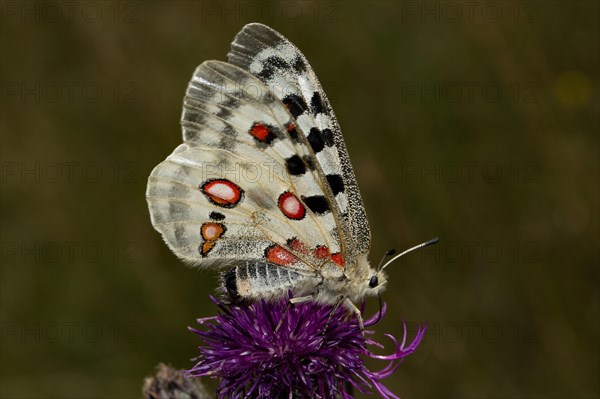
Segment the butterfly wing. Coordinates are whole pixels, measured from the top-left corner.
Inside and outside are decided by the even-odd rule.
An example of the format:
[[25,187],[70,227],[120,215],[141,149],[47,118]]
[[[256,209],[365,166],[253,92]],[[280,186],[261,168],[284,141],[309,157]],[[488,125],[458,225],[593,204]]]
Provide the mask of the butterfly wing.
[[303,54],[281,34],[262,24],[253,23],[245,26],[235,37],[228,55],[228,61],[248,71],[261,79],[286,106],[303,134],[301,141],[309,146],[316,162],[317,176],[320,184],[325,188],[324,193],[336,221],[344,258],[347,263],[351,263],[360,255],[368,254],[370,243],[370,231],[363,204],[355,177],[337,120],[324,92],[315,74]]
[[311,149],[298,138],[297,123],[286,107],[262,81],[247,71],[225,62],[207,61],[197,68],[186,92],[182,120],[184,143],[153,170],[148,180],[147,197],[153,225],[162,235],[168,245],[178,256],[195,265],[226,267],[244,260],[268,262],[288,267],[300,273],[310,274],[327,262],[339,260],[336,256],[342,249],[333,214],[324,211],[316,198],[324,198],[324,186],[313,163]]

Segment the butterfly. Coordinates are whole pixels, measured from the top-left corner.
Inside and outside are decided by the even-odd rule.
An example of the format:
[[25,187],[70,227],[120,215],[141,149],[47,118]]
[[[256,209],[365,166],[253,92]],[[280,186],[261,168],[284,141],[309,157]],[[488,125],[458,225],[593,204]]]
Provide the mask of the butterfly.
[[263,24],[252,23],[243,27],[234,40],[227,56],[228,62],[206,61],[195,70],[184,97],[182,120],[183,143],[150,173],[146,194],[152,223],[175,254],[190,264],[204,268],[225,270],[222,274],[222,286],[233,302],[279,297],[291,290],[294,294],[293,302],[312,300],[339,305],[342,301],[362,320],[356,304],[368,295],[378,295],[388,282],[382,267],[372,268],[368,259],[371,235],[362,199],[336,117],[316,76],[304,55],[281,34]]

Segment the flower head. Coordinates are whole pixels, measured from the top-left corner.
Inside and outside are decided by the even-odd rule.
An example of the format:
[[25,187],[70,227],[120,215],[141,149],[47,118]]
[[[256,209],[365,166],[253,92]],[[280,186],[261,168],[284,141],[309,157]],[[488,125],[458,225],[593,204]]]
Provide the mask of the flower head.
[[[363,393],[372,393],[375,389],[383,398],[398,398],[379,381],[391,375],[398,367],[402,359],[414,351],[424,336],[425,327],[419,327],[416,336],[410,344],[406,345],[406,324],[401,344],[391,334],[384,334],[394,342],[395,351],[388,355],[377,355],[370,351],[367,346],[384,347],[367,337],[374,332],[367,329],[362,334],[355,317],[348,317],[348,310],[341,306],[334,311],[332,306],[312,302],[298,303],[285,311],[289,297],[274,302],[262,300],[245,307],[226,307],[211,296],[212,301],[222,310],[219,315],[197,320],[205,329],[189,328],[203,339],[196,365],[187,372],[190,377],[211,376],[219,379],[218,398],[350,398],[349,386]],[[367,369],[364,362],[365,356],[387,361],[386,367],[376,373]],[[376,315],[365,321],[365,327],[371,327],[380,318]],[[386,308],[385,304],[380,312],[385,315]],[[281,321],[280,329],[276,328]]]

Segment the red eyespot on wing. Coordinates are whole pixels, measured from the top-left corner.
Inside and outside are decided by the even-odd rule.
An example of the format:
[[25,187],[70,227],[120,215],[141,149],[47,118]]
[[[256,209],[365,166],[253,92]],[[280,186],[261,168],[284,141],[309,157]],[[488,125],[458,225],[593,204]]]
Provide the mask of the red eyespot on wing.
[[297,258],[291,253],[282,247],[278,245],[272,245],[265,250],[265,256],[268,261],[275,264],[283,266],[288,266],[292,264],[297,262]]
[[330,254],[329,249],[325,246],[320,245],[316,247],[315,252],[315,256],[320,259],[322,259],[329,258]]
[[331,255],[331,257],[332,261],[339,265],[339,266],[344,267],[344,260],[341,253],[335,253]]
[[295,220],[299,220],[303,219],[306,213],[305,208],[303,205],[293,193],[286,191],[279,196],[278,203],[279,208],[285,216],[291,219]]
[[200,190],[213,204],[227,208],[231,208],[237,205],[241,200],[243,196],[243,191],[237,184],[225,179],[212,179],[205,182],[200,186]]
[[255,122],[249,130],[249,134],[253,136],[257,140],[260,142],[269,144],[275,137],[275,136],[271,130],[267,125],[257,122]]

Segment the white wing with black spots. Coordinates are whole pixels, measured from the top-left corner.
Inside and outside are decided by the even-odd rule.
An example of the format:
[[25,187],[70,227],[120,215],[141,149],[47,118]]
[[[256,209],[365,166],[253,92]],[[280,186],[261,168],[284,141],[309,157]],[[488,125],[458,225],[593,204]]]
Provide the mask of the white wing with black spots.
[[313,206],[319,209],[330,208],[336,221],[338,234],[342,243],[344,260],[351,265],[358,256],[368,254],[370,243],[370,232],[362,200],[340,129],[331,106],[315,74],[303,54],[283,36],[265,25],[254,23],[245,26],[234,39],[228,57],[229,62],[246,70],[260,78],[285,105],[294,118],[303,136],[301,141],[307,144],[316,162],[316,168],[320,184],[325,187],[324,198],[312,198]]
[[342,247],[333,214],[320,211],[314,199],[324,197],[324,188],[313,162],[310,148],[298,138],[302,133],[296,121],[278,97],[256,76],[231,64],[208,60],[197,68],[186,92],[182,120],[184,143],[153,170],[148,180],[147,196],[152,222],[170,247],[177,255],[195,265],[225,267],[247,261],[266,261],[302,273],[313,274],[326,264],[336,263],[341,266],[340,254]]
[[146,192],[152,223],[176,255],[196,266],[229,269],[222,276],[223,286],[231,298],[264,298],[291,290],[296,294],[316,295],[315,299],[334,303],[341,296],[356,302],[369,293],[376,294],[385,283],[385,275],[370,268],[367,257],[370,245],[370,232],[357,184],[336,118],[319,82],[306,59],[298,49],[280,34],[261,24],[249,24],[238,33],[228,55],[229,62],[209,61],[202,63],[193,74],[185,95],[181,120],[183,141],[150,175]]

